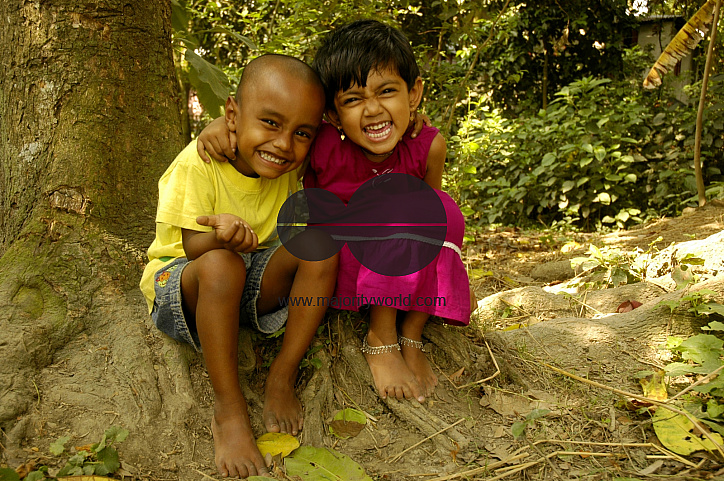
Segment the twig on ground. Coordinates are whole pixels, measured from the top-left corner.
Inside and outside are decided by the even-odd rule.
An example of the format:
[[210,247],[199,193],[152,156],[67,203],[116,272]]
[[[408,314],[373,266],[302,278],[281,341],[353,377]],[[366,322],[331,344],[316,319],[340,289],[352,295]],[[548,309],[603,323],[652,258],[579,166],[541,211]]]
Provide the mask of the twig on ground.
[[667,400],[666,403],[669,403],[681,396],[685,393],[697,386],[719,375],[719,374],[724,368],[724,364],[718,368],[693,384],[687,387],[680,392],[675,395]]
[[499,468],[518,460],[530,456],[527,452],[522,454],[515,455],[507,459],[469,470],[440,477],[435,478],[428,481],[447,481],[453,479],[470,476]]
[[664,402],[618,389],[610,387],[600,383],[586,379],[548,364],[541,361],[540,364],[560,374],[565,376],[595,387],[613,392],[617,394],[653,404],[668,410],[672,412],[686,417],[696,428],[700,432],[714,445],[722,457],[724,457],[724,447],[715,441],[709,432],[703,428],[696,418],[687,412],[674,407]]
[[218,481],[214,478],[210,476],[195,468],[191,468],[191,469],[204,477],[204,479],[209,479],[214,481]]
[[407,448],[401,452],[396,455],[389,457],[388,460],[393,463],[399,461],[405,453],[418,446],[437,435],[457,425],[462,422],[466,418],[461,418],[461,419],[429,436],[415,444]]
[[487,348],[493,362],[496,368],[496,372],[492,375],[486,378],[466,384],[462,386],[454,386],[458,389],[461,389],[473,386],[478,385],[491,380],[498,376],[501,372],[499,366],[495,357],[487,341],[488,340],[483,339],[484,342]]

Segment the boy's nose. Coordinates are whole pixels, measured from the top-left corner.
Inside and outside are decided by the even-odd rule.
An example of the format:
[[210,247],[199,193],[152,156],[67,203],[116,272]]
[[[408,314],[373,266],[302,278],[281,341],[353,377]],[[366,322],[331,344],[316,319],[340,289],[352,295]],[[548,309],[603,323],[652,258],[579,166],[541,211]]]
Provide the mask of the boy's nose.
[[273,145],[278,149],[282,151],[289,151],[291,146],[292,140],[292,135],[287,133],[281,133],[274,139]]

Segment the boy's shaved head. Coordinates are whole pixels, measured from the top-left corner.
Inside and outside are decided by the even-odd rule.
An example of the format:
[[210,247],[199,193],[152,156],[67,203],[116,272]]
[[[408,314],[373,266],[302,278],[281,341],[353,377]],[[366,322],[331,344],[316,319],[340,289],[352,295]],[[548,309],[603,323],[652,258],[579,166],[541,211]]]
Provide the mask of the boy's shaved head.
[[322,84],[318,76],[314,70],[304,62],[293,57],[277,54],[266,54],[252,60],[244,69],[241,76],[235,97],[238,104],[241,105],[243,96],[243,91],[248,88],[253,88],[264,85],[272,79],[274,75],[282,75],[292,77],[299,82],[317,86],[322,90]]

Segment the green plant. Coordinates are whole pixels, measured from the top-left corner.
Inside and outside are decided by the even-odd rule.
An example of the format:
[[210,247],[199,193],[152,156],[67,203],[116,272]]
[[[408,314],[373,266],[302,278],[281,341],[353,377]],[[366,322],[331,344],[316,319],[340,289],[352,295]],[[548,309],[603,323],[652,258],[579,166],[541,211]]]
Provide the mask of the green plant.
[[[42,466],[23,477],[24,481],[39,481],[67,476],[91,476],[95,475],[106,476],[115,473],[120,467],[119,456],[114,444],[124,441],[129,433],[126,429],[114,426],[106,430],[101,440],[97,443],[77,448],[59,471],[51,475],[48,466]],[[49,449],[51,454],[57,457],[67,454],[65,444],[70,440],[70,436],[64,436],[51,443]],[[0,481],[19,481],[20,477],[16,471],[10,468],[1,468],[0,473]]]
[[527,427],[534,424],[536,420],[546,416],[550,411],[547,409],[535,409],[526,415],[525,420],[516,422],[511,426],[512,433],[515,439],[517,439],[525,434]]
[[585,272],[590,273],[587,282],[591,287],[600,288],[616,287],[623,285],[641,281],[645,276],[645,269],[635,261],[641,256],[641,252],[625,252],[617,248],[611,248],[605,247],[600,249],[591,244],[588,257],[579,257],[571,259],[571,265],[574,269],[580,267]]

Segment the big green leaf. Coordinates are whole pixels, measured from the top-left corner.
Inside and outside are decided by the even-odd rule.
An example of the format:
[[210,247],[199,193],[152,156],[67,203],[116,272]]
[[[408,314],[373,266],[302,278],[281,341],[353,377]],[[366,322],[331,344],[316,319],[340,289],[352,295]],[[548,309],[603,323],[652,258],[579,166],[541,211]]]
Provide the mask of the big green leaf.
[[286,474],[291,477],[298,476],[304,481],[373,481],[358,464],[345,455],[325,448],[317,448],[310,446],[302,446],[285,459]]
[[189,78],[194,88],[196,89],[199,100],[213,118],[222,114],[226,100],[231,90],[230,84],[228,78],[224,72],[188,48],[184,56],[189,63],[190,67]]

